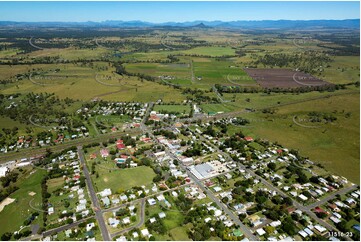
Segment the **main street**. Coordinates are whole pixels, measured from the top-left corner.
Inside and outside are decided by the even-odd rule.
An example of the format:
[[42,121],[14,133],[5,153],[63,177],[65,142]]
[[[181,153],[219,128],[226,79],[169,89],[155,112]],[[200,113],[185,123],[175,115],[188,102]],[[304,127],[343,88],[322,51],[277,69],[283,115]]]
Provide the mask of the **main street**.
[[104,218],[103,219],[103,214],[100,207],[96,193],[94,189],[88,169],[86,165],[86,164],[83,151],[81,146],[78,146],[78,155],[81,162],[83,168],[83,172],[86,179],[87,188],[88,188],[89,195],[91,199],[96,218],[103,238],[103,240],[108,241],[112,240],[107,229]]

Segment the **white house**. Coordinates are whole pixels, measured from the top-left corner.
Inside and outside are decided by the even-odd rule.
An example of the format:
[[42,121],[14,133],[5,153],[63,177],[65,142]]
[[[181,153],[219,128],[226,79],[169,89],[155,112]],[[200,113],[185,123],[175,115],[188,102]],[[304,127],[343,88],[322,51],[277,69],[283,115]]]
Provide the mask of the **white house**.
[[5,177],[9,171],[9,168],[7,167],[0,167],[0,177]]
[[100,195],[103,197],[110,196],[112,194],[111,189],[107,188],[109,189],[104,189],[104,190],[100,192]]
[[150,235],[148,229],[145,229],[141,230],[141,232],[143,236],[144,237],[148,237]]

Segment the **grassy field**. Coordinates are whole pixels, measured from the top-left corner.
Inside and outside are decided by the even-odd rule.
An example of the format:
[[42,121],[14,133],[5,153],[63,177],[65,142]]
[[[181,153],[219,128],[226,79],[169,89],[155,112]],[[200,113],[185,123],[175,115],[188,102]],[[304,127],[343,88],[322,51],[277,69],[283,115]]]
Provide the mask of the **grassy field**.
[[[41,188],[40,183],[47,171],[39,170],[35,170],[35,173],[29,174],[27,179],[17,185],[19,189],[9,196],[9,197],[17,200],[6,206],[0,214],[1,218],[0,223],[0,234],[7,232],[13,232],[19,230],[25,220],[35,211],[29,205],[30,202],[35,207],[40,209],[42,207],[38,205],[42,203],[41,192]],[[32,224],[38,224],[42,227],[42,212],[38,217]],[[33,196],[30,196],[28,192],[32,192],[37,193]]]
[[153,51],[151,52],[139,52],[125,55],[121,58],[124,60],[136,60],[149,61],[161,60],[163,61],[168,60],[167,56],[171,54],[175,54],[178,52],[170,51]]
[[325,68],[324,72],[320,77],[327,81],[332,82],[330,83],[341,84],[346,83],[355,82],[360,80],[360,60],[359,56],[336,56],[335,58],[334,56],[334,61],[330,63],[330,67]]
[[[98,191],[101,191],[107,188],[111,188],[113,192],[124,191],[129,189],[135,186],[150,185],[155,175],[154,171],[149,167],[144,166],[140,166],[140,167],[124,169],[115,170],[111,170],[110,173],[108,169],[104,169],[98,168],[97,171],[99,172],[99,176],[97,179],[93,174],[92,179],[95,186]],[[137,177],[137,179],[133,178]]]
[[196,77],[202,77],[202,80],[198,80],[195,82],[210,85],[218,84],[231,85],[252,85],[256,84],[254,80],[247,75],[242,69],[241,67],[237,66],[232,62],[228,61],[218,61],[214,59],[207,59],[211,61],[204,61],[204,58],[193,58],[194,73]]
[[0,58],[7,58],[11,57],[15,55],[19,52],[19,49],[11,48],[6,50],[1,50],[0,53]]
[[258,93],[238,93],[232,94],[224,93],[223,98],[227,100],[231,100],[235,99],[235,102],[230,102],[218,104],[204,104],[200,105],[204,112],[227,112],[240,111],[246,108],[257,109],[261,109],[273,106],[283,105],[297,102],[301,102],[314,99],[325,97],[332,95],[345,93],[343,94],[347,95],[351,92],[358,90],[353,87],[346,90],[342,90],[335,92],[309,92],[301,94],[284,93],[274,93],[270,94]]
[[187,64],[179,64],[173,63],[169,64],[155,63],[137,63],[133,64],[126,64],[124,65],[127,71],[133,73],[142,73],[156,77],[169,75],[170,76],[175,76],[179,78],[185,78],[190,77],[190,72],[189,65]]
[[73,48],[63,48],[65,49],[52,48],[41,50],[34,51],[28,54],[24,55],[24,56],[32,58],[33,57],[54,57],[58,56],[63,59],[68,60],[89,59],[101,58],[103,56],[109,52],[109,51],[103,48],[85,49],[78,49],[71,47]]
[[[95,67],[91,67],[71,64],[57,65],[50,64],[45,67],[44,65],[33,65],[33,68],[41,69],[48,72],[44,77],[32,77],[33,82],[27,79],[10,85],[2,86],[0,89],[3,94],[35,92],[33,93],[45,92],[54,93],[61,98],[68,97],[74,99],[86,100],[88,101],[94,98],[98,98],[106,100],[123,101],[135,101],[144,102],[155,101],[162,99],[165,101],[173,101],[182,102],[185,98],[180,92],[171,87],[148,81],[141,81],[134,77],[123,77],[121,86],[113,86],[105,85],[96,81],[96,74],[107,74],[112,75],[111,70],[107,71],[99,71],[98,68],[104,67],[105,63],[97,63]],[[25,72],[30,69],[25,68],[7,68],[12,70],[7,72],[9,76],[13,75],[17,72]],[[60,68],[60,71],[56,73],[49,71]]]
[[186,232],[188,230],[184,227],[177,227],[170,230],[171,237],[172,235],[173,240],[180,241],[191,241],[191,239],[189,239]]
[[62,177],[57,178],[49,179],[47,182],[48,187],[48,191],[50,194],[57,189],[62,187],[64,183],[64,178]]
[[222,47],[213,46],[209,47],[198,47],[183,51],[182,51],[179,53],[187,54],[204,55],[216,57],[217,56],[230,55],[234,55],[235,53],[234,49],[233,49],[230,47]]
[[[330,171],[337,175],[341,175],[346,177],[355,183],[359,183],[360,176],[358,167],[360,166],[359,159],[359,137],[360,133],[359,126],[360,118],[358,105],[360,101],[359,94],[350,94],[342,96],[338,96],[280,107],[277,109],[276,114],[270,115],[259,113],[248,113],[241,116],[250,119],[251,123],[249,128],[244,128],[243,132],[247,135],[261,138],[265,138],[271,141],[276,141],[288,148],[298,149],[302,155],[309,157],[313,161],[321,163]],[[307,128],[296,125],[293,121],[293,117],[299,115],[306,114],[311,111],[335,113],[337,119],[334,123],[322,124],[320,128]],[[348,119],[344,115],[350,111],[351,115]]]

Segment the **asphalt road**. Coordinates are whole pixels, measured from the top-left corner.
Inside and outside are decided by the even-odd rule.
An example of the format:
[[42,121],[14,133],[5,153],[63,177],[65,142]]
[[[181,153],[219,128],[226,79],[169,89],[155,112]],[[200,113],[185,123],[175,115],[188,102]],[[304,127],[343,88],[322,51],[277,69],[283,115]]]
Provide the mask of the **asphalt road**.
[[341,189],[334,193],[322,199],[321,200],[311,204],[311,205],[306,206],[305,208],[309,210],[314,209],[312,208],[318,207],[324,204],[330,200],[334,199],[337,195],[342,195],[352,191],[353,190],[357,189],[358,187],[357,185],[353,185],[353,186]]
[[97,218],[98,225],[101,231],[102,236],[104,241],[110,241],[111,239],[104,220],[102,211],[101,210],[96,193],[93,186],[89,172],[86,165],[83,151],[81,146],[78,146],[78,155],[80,160],[83,167],[83,172],[86,179],[86,182],[88,190],[94,209],[96,220]]
[[[94,217],[95,216],[91,216],[77,221],[71,224],[64,225],[53,229],[48,230],[42,233],[42,236],[45,237],[49,236],[53,234],[56,234],[62,231],[67,230],[79,225],[80,224]],[[28,238],[31,240],[34,238],[30,237]]]

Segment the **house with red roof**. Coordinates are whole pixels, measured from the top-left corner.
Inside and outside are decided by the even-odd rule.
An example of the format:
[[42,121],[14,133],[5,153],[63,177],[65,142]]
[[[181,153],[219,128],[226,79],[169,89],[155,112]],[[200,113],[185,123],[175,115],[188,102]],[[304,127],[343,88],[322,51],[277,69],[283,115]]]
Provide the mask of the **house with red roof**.
[[148,137],[144,137],[146,138],[141,138],[141,141],[145,142],[148,143],[146,142],[151,142],[152,139]]
[[101,153],[102,158],[107,158],[109,155],[109,151],[108,150],[104,148],[105,149],[101,149],[100,151],[100,155]]
[[122,143],[118,144],[116,146],[118,150],[125,149],[125,145]]
[[252,142],[254,139],[253,138],[249,136],[245,136],[244,139],[245,140],[248,142]]
[[321,208],[320,207],[316,207],[313,211],[316,213],[326,213],[327,215],[327,212]]
[[80,175],[74,175],[73,180],[79,180],[80,179]]

